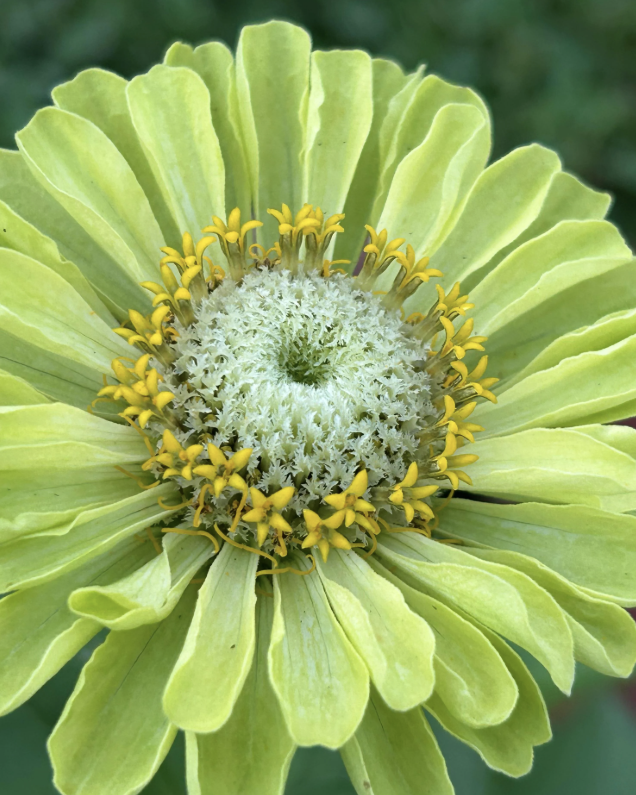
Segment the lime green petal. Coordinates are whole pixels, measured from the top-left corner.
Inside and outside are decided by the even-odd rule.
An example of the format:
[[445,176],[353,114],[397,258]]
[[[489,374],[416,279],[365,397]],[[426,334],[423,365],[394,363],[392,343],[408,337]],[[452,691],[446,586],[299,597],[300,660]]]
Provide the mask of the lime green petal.
[[399,66],[391,61],[377,58],[372,60],[373,117],[370,130],[358,162],[344,208],[345,218],[345,233],[338,236],[335,248],[335,259],[350,259],[349,271],[353,271],[367,233],[363,226],[372,222],[371,213],[382,163],[380,140],[381,132],[394,104],[398,99],[398,95],[412,79],[404,74]]
[[[0,643],[0,684],[2,696],[0,703],[0,715],[5,715],[24,703],[89,641],[98,633],[101,627],[97,622],[73,616],[65,607],[63,600],[55,600],[59,579],[52,584],[20,592],[0,600],[0,625],[2,632]],[[9,613],[12,620],[12,626],[7,619]],[[63,595],[65,598],[69,590],[65,589]]]
[[0,405],[5,406],[18,406],[35,405],[49,402],[49,399],[23,379],[3,370],[0,370]]
[[109,581],[137,566],[142,566],[154,552],[150,544],[144,545],[127,540],[75,571],[43,585],[14,593],[0,600],[0,691],[1,695],[0,714],[6,714],[27,700],[91,639],[102,628],[97,622],[74,615],[66,606],[68,595],[72,589],[92,581]]
[[629,676],[636,662],[636,623],[623,608],[585,593],[543,564],[523,554],[504,550],[466,550],[478,558],[508,566],[526,574],[552,595],[566,615],[574,640],[575,658],[586,665],[606,675],[624,677]]
[[20,253],[0,248],[0,323],[5,331],[23,339],[27,342],[71,360],[100,373],[109,371],[110,363],[115,356],[129,355],[130,348],[120,339],[112,331],[66,280],[44,265]]
[[[376,224],[386,200],[393,176],[400,161],[410,150],[406,148],[403,141],[395,132],[403,128],[413,106],[419,98],[424,66],[419,66],[415,72],[407,75],[403,86],[390,100],[380,127],[378,137],[378,172],[375,176],[377,185],[373,193],[368,197],[370,209],[365,217],[364,223]],[[411,150],[419,145],[426,135],[427,128],[419,131],[419,136],[415,144],[411,146]],[[428,126],[432,123],[432,118],[439,108],[435,105]],[[374,133],[372,125],[365,147]],[[365,239],[364,230],[360,241]],[[437,79],[432,76],[429,81]],[[374,105],[374,115],[376,110]]]
[[512,323],[490,336],[488,342],[489,374],[504,379],[514,376],[526,367],[530,362],[559,337],[591,325],[607,315],[623,310],[632,310],[636,304],[636,266],[634,260],[604,274],[575,284],[564,292],[554,296],[518,318]]
[[432,731],[421,709],[416,708],[406,712],[396,712],[390,709],[373,690],[362,721],[355,734],[340,751],[346,767],[358,795],[453,795],[454,791],[448,775],[445,763]]
[[168,619],[157,625],[150,625],[126,632],[113,632],[95,652],[81,674],[77,685],[49,741],[49,751],[55,773],[54,782],[63,795],[135,795],[152,778],[171,746],[177,731],[162,711],[161,694],[182,645],[193,610],[195,589],[191,587]]
[[17,251],[47,266],[70,284],[95,313],[110,326],[114,325],[114,318],[106,308],[77,266],[61,256],[55,243],[36,228],[22,218],[4,202],[0,200],[0,247]]
[[[295,212],[299,211],[302,201],[302,156],[310,63],[311,43],[309,35],[300,27],[279,21],[272,21],[265,24],[244,27],[241,32],[236,57],[236,79],[239,112],[252,192],[253,213],[265,224],[265,239],[276,239],[277,223],[266,213],[269,208],[280,209],[284,202]],[[317,198],[310,198],[313,203],[319,202]]]
[[473,415],[476,421],[490,431],[490,435],[498,435],[535,427],[560,427],[582,423],[602,412],[608,419],[619,419],[623,416],[621,406],[636,399],[636,382],[633,363],[636,355],[636,334],[601,350],[584,352],[560,362],[552,368],[533,373],[498,395],[498,403],[482,407]]
[[99,246],[56,199],[46,191],[31,172],[21,152],[0,150],[0,199],[29,224],[55,242],[61,255],[76,264],[103,301],[119,320],[125,318],[127,308],[147,300],[145,291],[122,269],[112,255]]
[[471,448],[471,452],[480,456],[479,460],[471,465],[472,490],[506,499],[541,500],[558,503],[577,503],[610,510],[626,510],[636,491],[636,461],[625,453],[575,430],[547,429],[532,429],[507,436],[477,441]]
[[456,280],[461,280],[484,265],[502,248],[507,245],[534,221],[540,210],[554,174],[560,170],[560,163],[556,153],[534,144],[515,150],[487,168],[476,182],[456,225],[431,259],[431,267],[441,270],[449,287]]
[[373,556],[370,560],[372,568],[399,588],[409,606],[429,623],[435,634],[435,690],[449,711],[460,721],[474,727],[480,727],[499,724],[508,718],[514,708],[518,694],[516,683],[499,655],[490,642],[478,628],[441,602],[411,587],[386,568]]
[[88,460],[92,465],[109,464],[115,465],[130,462],[140,462],[147,458],[147,451],[140,437],[129,427],[116,424],[63,404],[50,404],[30,406],[0,406],[0,471],[23,470],[35,469],[41,466],[74,467],[80,471]]
[[88,457],[84,457],[82,469],[58,467],[51,469],[44,467],[28,474],[20,470],[3,472],[0,484],[0,543],[32,534],[62,535],[69,532],[78,516],[82,511],[138,494],[140,489],[135,482],[110,466],[94,466]]
[[[0,593],[20,587],[30,587],[49,581],[83,565],[87,561],[112,548],[120,541],[160,521],[167,521],[170,515],[157,504],[157,497],[167,498],[172,495],[171,487],[160,487],[114,503],[86,511],[79,515],[69,531],[62,535],[41,535],[29,536],[3,544],[0,548]],[[138,543],[149,543],[143,536]]]
[[[541,209],[535,219],[516,239],[501,250],[491,259],[486,268],[486,272],[490,272],[495,267],[513,251],[524,243],[543,234],[563,220],[603,220],[612,203],[610,194],[594,190],[567,172],[556,172],[552,179]],[[462,286],[471,288],[470,281]]]
[[586,424],[576,428],[577,432],[598,441],[624,453],[632,458],[636,458],[636,429],[628,426],[622,426],[616,425],[610,426],[606,426],[595,424]]
[[[391,236],[394,230],[401,230],[401,234],[417,253],[425,254],[434,250],[457,205],[461,204],[485,166],[490,148],[490,132],[487,120],[479,109],[472,105],[449,104],[443,107],[436,115],[425,140],[402,160],[394,176],[384,209],[378,223],[379,228],[388,230]],[[379,290],[390,286],[395,274],[396,266],[378,282]]]
[[[256,651],[249,675],[228,721],[216,732],[209,734],[186,733],[189,795],[247,795],[252,792],[261,795],[282,795],[295,746],[289,734],[278,702],[269,680],[267,658],[273,615],[273,599],[261,596],[258,600],[256,610]],[[240,748],[240,758],[237,763],[236,750]]]
[[[435,118],[440,110],[450,105],[462,105],[476,108],[484,118],[485,122],[489,125],[489,112],[482,99],[470,89],[453,85],[432,74],[422,80],[418,72],[409,78],[409,82],[391,106],[380,136],[381,172],[371,218],[371,223],[375,225],[382,211],[397,169],[410,152],[418,148],[429,134]],[[390,239],[401,232],[388,230]],[[456,211],[462,205],[458,204]]]
[[157,623],[168,616],[181,597],[194,575],[213,554],[214,548],[207,538],[168,534],[163,537],[163,552],[131,574],[108,585],[91,585],[74,590],[68,601],[70,609],[83,617],[93,619],[112,630],[130,630],[147,623]]
[[410,533],[399,539],[385,539],[378,549],[380,556],[396,566],[420,584],[436,598],[462,609],[479,621],[533,654],[549,671],[556,685],[566,693],[570,691],[574,675],[573,640],[566,618],[553,597],[527,576],[505,566],[480,561],[460,550],[417,536],[412,539]]
[[364,52],[355,50],[336,50],[327,52],[317,51],[311,54],[311,87],[308,104],[303,189],[303,200],[321,207],[327,216],[342,212],[362,150],[370,130],[373,111],[371,58]]
[[[94,369],[48,351],[0,329],[0,365],[12,375],[22,379],[40,392],[53,400],[69,404],[78,408],[85,409],[95,398],[96,393],[104,385],[99,372]],[[119,403],[99,403],[96,408],[101,410],[94,413],[115,413],[118,409]]]
[[630,309],[612,313],[599,319],[592,323],[558,337],[539,353],[526,367],[505,383],[507,389],[527,377],[535,373],[555,367],[565,360],[589,352],[601,351],[617,344],[636,334],[636,310]]
[[505,384],[498,396],[497,403],[479,407],[474,418],[487,429],[486,435],[497,435],[539,426],[548,427],[560,427],[579,424],[601,413],[609,419],[621,419],[621,406],[636,399],[636,388],[632,363],[636,346],[636,311],[620,313],[590,328],[584,329],[557,340],[535,359],[524,372],[517,375],[512,384]]
[[632,418],[636,415],[636,400],[629,400],[625,402],[617,405],[613,405],[608,409],[597,412],[585,417],[585,421],[589,423],[603,423],[614,422],[620,420]]
[[516,777],[523,775],[531,769],[533,760],[533,746],[545,743],[552,738],[547,710],[539,688],[519,656],[494,633],[489,632],[484,628],[484,632],[496,648],[516,681],[519,693],[519,697],[514,711],[507,721],[497,726],[477,729],[464,725],[451,714],[438,696],[434,695],[425,706],[449,733],[476,750],[490,767]]
[[0,541],[5,542],[35,533],[57,535],[68,533],[83,511],[139,494],[137,483],[114,468],[118,464],[130,465],[143,460],[147,454],[141,440],[131,429],[115,424],[62,404],[0,407],[0,459],[4,464],[0,494]]
[[161,193],[133,125],[126,97],[127,81],[117,74],[98,68],[83,70],[72,80],[55,87],[52,94],[55,105],[61,109],[81,116],[90,121],[106,134],[123,155],[147,197],[154,215],[162,230],[167,245],[180,245],[181,237]]
[[51,195],[63,206],[100,246],[114,258],[130,279],[137,281],[156,277],[158,251],[165,242],[147,199],[125,159],[106,135],[93,124],[79,116],[54,108],[45,108],[37,113],[27,127],[15,135],[18,145],[33,173]]
[[371,678],[385,702],[394,710],[408,710],[426,700],[432,691],[434,683],[433,658],[435,642],[433,633],[426,622],[408,608],[400,591],[388,581],[374,572],[372,568],[356,554],[350,551],[333,550],[326,563],[318,560],[318,571],[327,596],[338,620],[352,644],[367,665]]
[[254,577],[259,557],[226,544],[212,566],[200,591],[195,614],[183,649],[168,683],[164,697],[164,709],[174,723],[187,731],[206,732],[216,731],[228,720],[250,670],[255,646],[255,606]]
[[188,45],[176,43],[168,49],[164,61],[167,65],[177,67],[187,67],[197,72],[204,82],[210,95],[210,106],[213,125],[218,138],[225,167],[225,204],[228,209],[239,207],[244,218],[251,217],[251,194],[246,155],[243,146],[239,117],[234,60],[231,51],[222,42],[212,41],[193,49]]
[[211,215],[225,217],[225,171],[218,139],[212,124],[209,94],[201,78],[190,69],[155,66],[147,74],[134,78],[127,87],[127,96],[132,120],[164,199],[180,232],[189,231],[196,240],[200,237],[202,228],[211,221]]
[[606,221],[563,221],[544,234],[527,242],[513,252],[490,273],[471,293],[471,299],[475,304],[474,318],[481,333],[488,335],[510,323],[539,304],[576,283],[613,269],[631,260],[632,256],[616,228]]
[[464,540],[473,545],[509,549],[537,559],[591,594],[601,598],[608,598],[627,606],[636,605],[636,517],[615,514],[584,506],[569,505],[561,506],[531,503],[508,505],[454,499],[444,512],[439,531]]
[[283,575],[274,579],[275,588],[274,619],[269,655],[270,677],[291,735],[297,744],[306,746],[320,744],[334,749],[343,745],[352,735],[362,718],[369,694],[369,679],[365,665],[347,638],[331,609],[319,577],[315,573],[307,576]]
[[[603,445],[616,453],[622,453],[636,464],[636,429],[626,426],[590,424],[578,426],[575,430],[580,434]],[[636,490],[632,488],[628,493],[613,496],[604,500],[604,509],[620,513],[627,512],[632,512],[636,510]]]

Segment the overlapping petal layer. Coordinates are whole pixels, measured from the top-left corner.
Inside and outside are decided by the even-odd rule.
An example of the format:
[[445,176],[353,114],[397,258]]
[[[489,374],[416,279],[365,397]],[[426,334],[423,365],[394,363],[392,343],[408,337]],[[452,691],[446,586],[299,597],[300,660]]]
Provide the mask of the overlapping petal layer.
[[[187,730],[189,791],[195,795],[281,794],[295,745],[339,747],[358,793],[443,795],[452,791],[441,755],[420,705],[495,769],[521,776],[532,765],[532,747],[551,737],[544,702],[527,668],[503,637],[539,658],[562,690],[570,691],[576,660],[612,676],[628,676],[636,659],[636,628],[622,607],[636,605],[636,430],[600,425],[636,413],[634,262],[618,231],[604,219],[610,199],[563,172],[557,155],[535,143],[488,165],[491,125],[485,103],[473,92],[357,51],[313,52],[306,32],[275,21],[243,30],[236,58],[220,43],[172,46],[162,64],[130,82],[102,70],[89,70],[53,92],[55,107],[44,109],[17,137],[19,152],[0,152],[0,592],[9,593],[0,602],[0,712],[10,711],[29,697],[103,626],[112,631],[90,660],[49,743],[58,787],[66,795],[127,795],[141,790],[167,753],[178,727]],[[339,238],[332,256],[356,261],[365,242],[362,223],[391,229],[442,272],[447,292],[457,280],[471,289],[477,334],[487,334],[497,403],[481,405],[472,416],[485,428],[467,495],[443,508],[436,541],[411,533],[380,533],[377,553],[366,561],[353,549],[336,549],[313,573],[256,579],[258,556],[225,543],[218,556],[207,538],[160,533],[179,509],[179,495],[170,481],[152,490],[140,465],[148,456],[143,440],[103,402],[87,413],[113,358],[130,355],[130,347],[110,330],[132,308],[151,310],[138,281],[156,279],[158,251],[235,208],[266,221],[253,239],[264,244],[277,226],[265,210],[285,204],[319,204],[327,215],[344,212],[352,230]],[[404,303],[405,314],[429,309],[432,291],[424,284]],[[395,262],[376,283],[387,290],[399,266]],[[293,565],[306,573],[308,562],[292,553]]]

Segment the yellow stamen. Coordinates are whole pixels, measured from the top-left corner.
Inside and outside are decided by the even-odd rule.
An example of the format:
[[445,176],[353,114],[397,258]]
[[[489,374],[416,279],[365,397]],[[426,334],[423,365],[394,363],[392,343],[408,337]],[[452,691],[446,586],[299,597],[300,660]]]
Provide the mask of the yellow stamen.
[[126,470],[120,466],[115,466],[114,468],[135,481],[142,490],[148,490],[160,485],[160,481],[156,481],[149,485],[145,484],[137,477]]
[[203,510],[205,506],[204,500],[205,498],[206,490],[211,490],[213,484],[207,483],[201,488],[198,500],[198,506],[196,510],[194,515],[193,522],[194,527],[198,527],[200,524],[200,517]]
[[143,432],[141,428],[134,423],[129,417],[123,417],[142,437],[146,446],[149,451],[151,455],[154,455],[155,451],[152,445],[148,436]]
[[152,533],[150,527],[145,527],[145,531],[154,548],[158,555],[162,554],[163,551],[156,538]]
[[266,569],[258,571],[255,576],[272,575],[286,573],[293,573],[302,576],[306,576],[312,573],[316,567],[316,563],[314,558],[310,553],[306,556],[312,560],[312,565],[310,569],[304,570],[296,569],[292,567],[287,567],[275,569]]
[[251,553],[256,554],[271,560],[275,567],[278,567],[278,563],[275,558],[262,550],[253,548],[235,541],[221,531],[216,522],[214,525],[215,530],[225,541],[238,548],[243,549]]
[[161,508],[167,511],[171,511],[180,509],[190,505],[192,500],[188,499],[181,503],[176,505],[171,506],[164,503],[162,497],[158,498],[158,503]]
[[172,533],[185,535],[204,536],[211,540],[215,548],[215,554],[218,554],[220,550],[220,546],[216,538],[208,532],[201,530],[192,530],[181,528],[163,528],[162,533]]
[[375,535],[371,535],[372,542],[372,546],[370,550],[364,555],[363,556],[364,559],[368,558],[372,555],[374,554],[377,549],[377,536]]

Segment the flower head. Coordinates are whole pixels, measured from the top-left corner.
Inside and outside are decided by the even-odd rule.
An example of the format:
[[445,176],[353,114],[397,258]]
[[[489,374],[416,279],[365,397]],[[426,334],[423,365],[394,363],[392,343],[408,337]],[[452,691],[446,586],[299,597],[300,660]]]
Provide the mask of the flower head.
[[517,777],[530,769],[533,747],[551,737],[543,697],[511,642],[537,657],[565,693],[571,688],[576,660],[611,676],[628,676],[636,658],[636,627],[623,607],[636,604],[636,447],[633,429],[606,424],[635,412],[633,255],[605,216],[610,200],[562,171],[556,154],[538,145],[524,147],[489,165],[491,120],[482,100],[471,91],[357,51],[312,52],[308,34],[291,24],[274,22],[244,29],[235,58],[221,43],[172,46],[163,63],[129,82],[102,70],[88,70],[53,91],[55,106],[41,110],[17,137],[19,152],[1,152],[0,200],[12,231],[0,250],[2,360],[0,570],[0,713],[22,703],[104,626],[111,632],[93,654],[49,742],[57,787],[65,795],[139,792],[152,777],[180,728],[186,731],[189,786],[197,792],[280,794],[295,747],[317,744],[340,749],[357,791],[382,792],[388,769],[416,793],[425,780],[435,795],[453,791],[425,714],[479,752],[489,766]]

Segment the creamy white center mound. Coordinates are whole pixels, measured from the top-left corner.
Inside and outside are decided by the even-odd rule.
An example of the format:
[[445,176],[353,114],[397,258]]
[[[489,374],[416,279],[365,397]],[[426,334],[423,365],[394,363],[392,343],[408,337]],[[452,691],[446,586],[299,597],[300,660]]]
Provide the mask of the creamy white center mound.
[[186,373],[189,389],[166,372],[166,380],[177,396],[174,406],[186,428],[208,433],[215,444],[254,448],[253,469],[259,463],[261,489],[294,485],[299,488],[292,507],[299,511],[314,497],[322,497],[341,484],[347,484],[362,467],[368,468],[370,485],[401,480],[418,450],[417,434],[432,421],[428,377],[418,366],[426,356],[426,347],[409,336],[398,314],[382,308],[379,297],[356,289],[352,280],[336,274],[327,279],[317,274],[303,275],[254,269],[238,284],[229,279],[196,308],[196,323],[178,330],[176,373]]

